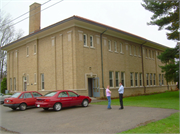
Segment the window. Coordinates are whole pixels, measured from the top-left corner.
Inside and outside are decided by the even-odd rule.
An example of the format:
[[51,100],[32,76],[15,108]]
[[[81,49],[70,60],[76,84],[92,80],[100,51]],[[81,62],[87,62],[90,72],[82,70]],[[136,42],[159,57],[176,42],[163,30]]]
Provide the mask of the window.
[[57,96],[60,97],[68,97],[68,96],[67,92],[62,92]]
[[134,46],[134,56],[136,56],[136,46]]
[[91,34],[90,39],[90,47],[94,47],[93,44],[93,36]]
[[31,93],[24,93],[24,98],[32,98],[32,97]]
[[150,74],[150,85],[152,85],[152,74]]
[[140,73],[139,76],[139,85],[142,86],[142,73]]
[[37,82],[37,77],[35,72],[34,77],[34,84],[38,83]]
[[72,92],[68,92],[70,98],[71,97],[77,97],[78,95]]
[[135,73],[135,86],[138,86],[138,73]]
[[28,58],[29,55],[29,47],[26,48],[26,54]]
[[164,85],[164,74],[162,74],[162,85]]
[[51,92],[50,92],[44,95],[45,96],[50,97],[54,96],[57,92],[55,91]]
[[26,77],[27,81],[27,85],[29,85],[29,75],[28,73]]
[[125,73],[123,72],[121,72],[121,82],[124,87],[125,85]]
[[156,85],[156,74],[154,74],[153,77],[154,85]]
[[44,90],[44,74],[41,74],[41,89]]
[[111,41],[109,39],[108,44],[108,48],[110,52],[111,50]]
[[159,85],[162,85],[161,80],[161,74],[159,74]]
[[113,72],[110,71],[109,74],[109,83],[110,87],[113,87]]
[[149,50],[149,58],[151,58],[151,50]]
[[12,91],[12,78],[10,78],[10,91]]
[[133,84],[133,73],[130,73],[130,76],[131,86],[135,86]]
[[116,87],[119,87],[119,72],[117,72],[115,73],[116,77]]
[[149,86],[149,74],[148,73],[146,74],[147,86]]
[[117,44],[118,43],[114,42],[114,47],[116,53],[117,51]]
[[42,96],[42,95],[36,92],[32,92],[33,97],[38,97]]
[[154,51],[152,51],[152,57],[154,60]]
[[20,97],[20,99],[22,99],[24,94],[23,93]]
[[120,53],[122,53],[122,43],[120,43]]
[[132,55],[131,48],[131,44],[129,48],[130,52],[130,55]]
[[87,36],[88,35],[84,34],[84,46],[87,46]]
[[148,50],[146,48],[146,59],[148,56]]
[[34,54],[36,54],[36,45],[34,45]]
[[14,91],[16,91],[16,78],[14,76]]
[[138,51],[138,55],[141,56],[141,48],[139,46]]

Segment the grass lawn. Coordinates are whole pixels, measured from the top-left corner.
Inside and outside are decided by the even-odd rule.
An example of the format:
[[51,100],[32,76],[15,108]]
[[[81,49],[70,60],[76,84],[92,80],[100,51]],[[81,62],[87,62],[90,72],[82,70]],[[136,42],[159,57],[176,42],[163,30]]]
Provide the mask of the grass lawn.
[[[174,109],[179,110],[179,91],[168,91],[163,93],[151,95],[145,95],[141,96],[129,97],[123,99],[124,106],[131,106],[148,107],[161,108]],[[147,125],[138,127],[121,133],[179,133],[179,112],[174,114],[164,119],[154,122],[148,123]],[[119,105],[119,99],[113,99],[111,103],[111,105]],[[102,102],[93,103],[91,104],[107,105],[108,102],[106,101],[102,101]]]
[[[147,95],[131,97],[124,98],[123,101],[124,106],[131,106],[148,107],[161,108],[174,109],[179,110],[179,91],[166,91],[168,92],[160,93],[161,94]],[[119,105],[119,99],[114,99],[112,100],[111,101],[111,105]],[[93,103],[91,104],[106,105],[109,103],[107,101],[104,101],[100,102]]]

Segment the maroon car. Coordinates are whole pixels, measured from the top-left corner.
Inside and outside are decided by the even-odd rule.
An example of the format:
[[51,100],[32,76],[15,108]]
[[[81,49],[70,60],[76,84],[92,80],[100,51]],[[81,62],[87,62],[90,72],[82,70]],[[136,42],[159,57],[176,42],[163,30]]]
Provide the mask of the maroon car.
[[35,107],[36,98],[41,96],[43,95],[36,91],[24,91],[22,92],[18,92],[14,93],[11,97],[5,99],[4,102],[4,106],[6,107],[13,108],[11,109],[16,110],[19,106],[20,110],[24,110],[28,107]]
[[36,103],[34,104],[38,107],[40,107],[44,109],[45,110],[49,110],[47,109],[52,108],[56,111],[60,111],[60,110],[65,107],[69,107],[78,105],[82,105],[83,107],[87,107],[90,102],[91,102],[91,98],[87,96],[83,96],[79,95],[76,93],[72,91],[68,90],[58,90],[60,91],[56,90],[58,91],[52,91],[48,93],[41,97],[38,97]]

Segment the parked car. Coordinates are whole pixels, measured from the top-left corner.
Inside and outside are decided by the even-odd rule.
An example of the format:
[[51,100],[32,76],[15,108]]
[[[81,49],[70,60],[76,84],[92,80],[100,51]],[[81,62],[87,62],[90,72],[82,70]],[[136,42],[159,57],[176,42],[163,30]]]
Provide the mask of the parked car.
[[12,95],[5,95],[2,93],[0,93],[0,103],[3,104],[4,103],[4,99],[10,97]]
[[6,98],[4,101],[4,104],[2,104],[6,107],[13,108],[11,109],[16,110],[19,106],[20,110],[24,111],[22,110],[26,110],[27,107],[35,107],[36,98],[41,96],[43,95],[36,91],[24,91],[22,92],[17,92],[13,94],[10,98]]
[[44,109],[45,110],[49,110],[47,109],[52,108],[56,111],[60,111],[62,108],[66,107],[69,107],[78,105],[82,105],[83,107],[87,107],[90,102],[91,102],[91,98],[87,96],[83,96],[79,95],[76,93],[72,91],[68,90],[62,90],[58,91],[52,91],[48,93],[41,97],[38,97],[36,103],[35,102],[36,107],[40,107]]

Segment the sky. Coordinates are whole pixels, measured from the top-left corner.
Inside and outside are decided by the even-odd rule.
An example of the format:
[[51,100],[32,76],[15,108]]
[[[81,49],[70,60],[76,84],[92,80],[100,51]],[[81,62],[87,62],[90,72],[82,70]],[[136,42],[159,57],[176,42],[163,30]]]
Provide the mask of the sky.
[[[157,26],[147,25],[147,22],[150,22],[152,13],[144,9],[141,4],[144,1],[140,0],[0,0],[0,7],[1,11],[2,11],[0,15],[5,15],[10,14],[12,20],[22,15],[23,14],[27,13],[27,14],[13,21],[13,23],[18,23],[14,25],[16,30],[23,29],[24,33],[23,37],[29,34],[29,18],[28,20],[29,14],[29,6],[35,2],[42,4],[41,9],[42,10],[41,15],[41,29],[65,19],[75,15],[89,19],[100,23],[114,27],[147,39],[171,48],[176,46],[177,41],[167,40],[167,35],[166,37],[167,30],[163,30],[159,31]],[[50,6],[53,5],[55,6]]]

